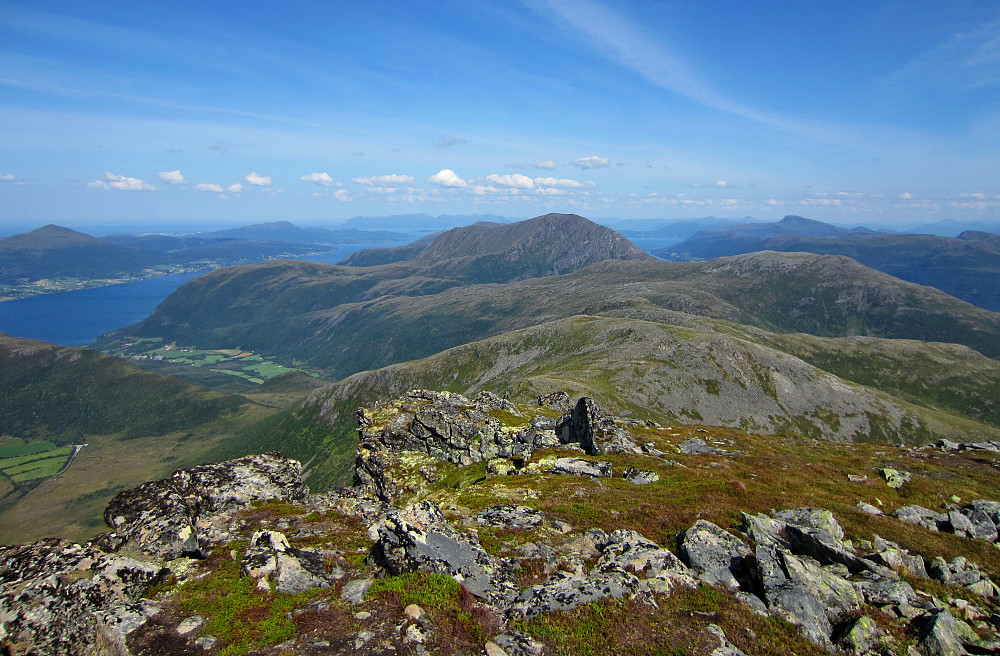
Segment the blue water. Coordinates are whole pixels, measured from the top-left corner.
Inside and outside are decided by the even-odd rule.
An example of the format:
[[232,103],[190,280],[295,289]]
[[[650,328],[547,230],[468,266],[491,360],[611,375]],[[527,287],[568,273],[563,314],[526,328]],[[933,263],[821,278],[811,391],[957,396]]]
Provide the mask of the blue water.
[[[40,295],[14,301],[0,302],[0,333],[68,346],[81,346],[90,344],[101,335],[138,322],[147,317],[157,305],[180,286],[204,272],[166,275],[134,282],[82,290]],[[337,263],[351,253],[364,248],[401,246],[408,241],[390,243],[337,245],[337,251],[303,259],[328,263]]]
[[[83,290],[41,295],[13,301],[0,302],[0,332],[19,337],[35,339],[67,346],[81,346],[90,344],[101,335],[138,322],[147,317],[159,303],[179,287],[201,273],[183,273],[157,277],[135,282]],[[402,246],[408,241],[371,244],[352,244],[338,245],[337,250],[327,254],[303,258],[313,261],[335,264],[351,253],[365,248]],[[647,251],[677,242],[675,240],[651,239],[634,241]]]

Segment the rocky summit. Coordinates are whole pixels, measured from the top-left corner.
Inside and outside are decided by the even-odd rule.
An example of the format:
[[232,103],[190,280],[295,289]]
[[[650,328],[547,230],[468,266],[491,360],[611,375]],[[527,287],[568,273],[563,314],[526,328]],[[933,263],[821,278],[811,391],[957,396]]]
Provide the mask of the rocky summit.
[[835,654],[932,656],[1000,653],[1000,632],[998,454],[992,444],[944,442],[923,448],[839,444],[694,426],[675,427],[607,415],[595,399],[547,393],[534,404],[516,404],[485,391],[474,397],[417,389],[401,397],[359,409],[355,485],[321,494],[309,494],[300,463],[272,453],[185,469],[117,495],[104,512],[110,531],[83,545],[54,539],[0,548],[0,644],[5,654],[133,656],[160,654],[478,654],[518,656],[549,654]]

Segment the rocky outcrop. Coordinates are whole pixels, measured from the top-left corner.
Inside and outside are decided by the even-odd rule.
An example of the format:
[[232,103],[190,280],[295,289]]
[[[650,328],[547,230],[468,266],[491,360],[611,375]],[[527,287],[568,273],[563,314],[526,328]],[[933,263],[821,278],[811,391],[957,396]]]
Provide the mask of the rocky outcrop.
[[97,548],[55,539],[0,548],[0,645],[10,654],[87,654],[92,652],[97,642],[100,628],[105,641],[115,642],[130,627],[145,620],[147,610],[138,602],[151,585],[169,575],[168,570],[119,555],[106,553]]
[[[583,396],[569,413],[556,420],[538,415],[517,428],[506,426],[490,412],[503,412],[517,417],[521,414],[513,404],[486,391],[471,399],[454,393],[413,390],[402,399],[359,410],[359,444],[354,483],[388,504],[398,501],[408,488],[399,473],[413,469],[409,454],[465,466],[486,460],[490,476],[522,473],[555,473],[599,477],[610,477],[614,471],[609,463],[589,461],[581,458],[550,458],[528,465],[536,448],[566,445],[578,448],[590,455],[645,452],[619,424],[627,423],[604,414],[592,399]],[[549,407],[563,405],[568,398],[564,393],[553,393],[540,398],[539,403]]]
[[270,590],[272,584],[276,591],[284,593],[298,593],[313,588],[330,585],[330,579],[326,574],[321,553],[293,548],[289,543],[286,536],[276,531],[263,530],[254,533],[241,562],[241,571],[243,575],[249,576],[258,581],[258,587],[265,591]]
[[[0,648],[11,654],[90,654],[127,655],[126,635],[143,625],[156,611],[155,607],[139,602],[153,584],[171,575],[171,570],[158,563],[184,556],[199,557],[218,540],[211,518],[230,510],[249,507],[255,502],[273,500],[298,500],[308,492],[301,479],[299,463],[274,454],[262,454],[176,472],[171,478],[147,483],[118,494],[106,508],[105,519],[114,532],[100,536],[86,546],[59,540],[49,540],[0,548]],[[279,537],[270,541],[276,562],[277,586],[285,588],[293,578]]]
[[421,571],[451,575],[460,581],[474,595],[495,605],[504,606],[518,593],[514,582],[513,565],[489,556],[483,549],[475,535],[456,531],[447,521],[436,506],[428,502],[422,502],[397,511],[392,511],[372,529],[378,536],[369,556],[370,563],[396,575],[412,571]]
[[587,397],[582,397],[571,412],[564,416],[557,425],[556,432],[562,443],[577,443],[588,455],[601,455],[619,453],[642,453],[626,430],[618,426],[613,419],[605,415],[595,401]]
[[126,545],[159,559],[168,560],[184,556],[200,557],[204,553],[199,538],[198,520],[211,514],[270,500],[295,500],[303,498],[308,491],[301,479],[301,465],[297,461],[284,458],[278,454],[260,454],[221,463],[200,466],[176,472],[171,478],[147,483],[121,493],[110,502],[105,511],[105,521],[114,531],[114,535],[102,537],[101,543],[117,549]]
[[903,506],[892,514],[901,521],[922,526],[929,530],[953,533],[962,537],[968,537],[985,540],[994,543],[1000,543],[1000,502],[988,500],[976,500],[966,506],[949,505],[944,513],[936,512],[917,505]]
[[[241,588],[263,601],[301,592],[306,605],[280,614],[300,626],[315,627],[322,613],[334,607],[325,636],[345,631],[342,644],[303,635],[269,648],[271,653],[337,653],[426,652],[438,627],[414,604],[407,605],[403,619],[370,628],[362,623],[387,609],[384,596],[365,600],[377,578],[419,571],[451,577],[462,584],[457,599],[464,616],[484,618],[487,654],[540,654],[544,646],[529,635],[509,630],[541,614],[569,610],[600,599],[626,598],[656,607],[673,591],[705,584],[721,587],[755,613],[786,619],[811,641],[833,653],[866,655],[904,652],[907,646],[892,641],[908,634],[912,656],[996,652],[1000,590],[985,571],[965,557],[925,557],[877,535],[849,540],[833,513],[821,508],[797,508],[743,515],[739,526],[722,526],[700,519],[676,536],[676,545],[658,543],[636,530],[569,525],[557,505],[602,490],[654,494],[673,481],[657,482],[657,471],[623,466],[623,479],[652,487],[639,489],[612,477],[615,465],[677,466],[650,442],[639,448],[624,426],[641,435],[643,425],[605,416],[586,398],[558,421],[549,408],[530,419],[502,398],[416,391],[401,400],[359,411],[358,486],[306,497],[298,463],[270,453],[187,469],[118,495],[105,513],[114,531],[85,546],[54,540],[0,549],[0,649],[1,653],[136,656],[170,652],[192,654],[230,648],[216,636],[202,634],[209,614],[142,599],[152,584],[171,575],[185,582],[205,577],[187,556],[213,555],[202,563],[239,579]],[[938,530],[994,541],[1000,503],[979,500],[938,512],[915,506],[900,508],[896,516]],[[477,463],[490,474],[575,475],[592,479],[548,479],[549,489],[574,488],[571,495],[555,502],[514,479],[499,480],[462,467]],[[736,455],[714,445],[735,443],[714,438],[694,445],[688,466],[717,472],[701,455]],[[718,627],[699,626],[712,634],[704,651],[717,656],[743,654]],[[334,545],[318,526],[332,533],[351,528],[351,540]],[[933,597],[920,579],[958,587]],[[459,502],[483,508],[482,497],[495,492],[497,501],[476,513]],[[626,513],[608,509],[607,517],[622,518]],[[540,443],[555,452],[534,454]],[[463,491],[450,495],[457,478]]]

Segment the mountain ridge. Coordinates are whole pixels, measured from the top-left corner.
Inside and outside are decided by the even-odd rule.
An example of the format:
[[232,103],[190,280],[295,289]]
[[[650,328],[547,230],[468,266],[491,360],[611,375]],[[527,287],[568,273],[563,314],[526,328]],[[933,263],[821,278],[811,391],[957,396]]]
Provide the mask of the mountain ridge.
[[850,230],[799,217],[791,216],[774,223],[733,226],[701,231],[679,244],[656,250],[653,254],[671,260],[711,259],[761,251],[804,252],[847,256],[865,265],[907,281],[934,287],[963,300],[992,311],[1000,311],[1000,236],[985,232],[967,231],[955,238],[915,234],[886,234],[858,228]]

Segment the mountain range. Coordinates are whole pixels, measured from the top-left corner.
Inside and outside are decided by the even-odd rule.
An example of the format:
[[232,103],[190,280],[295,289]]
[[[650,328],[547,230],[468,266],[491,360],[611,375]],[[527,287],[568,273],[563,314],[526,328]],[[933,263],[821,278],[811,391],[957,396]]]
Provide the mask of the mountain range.
[[934,287],[963,300],[992,311],[1000,311],[1000,236],[988,232],[966,231],[953,238],[921,234],[885,234],[862,228],[846,229],[796,216],[787,216],[779,222],[734,225],[700,231],[681,243],[655,251],[655,255],[671,260],[701,260],[766,250],[773,251],[844,255],[870,267],[908,281]]
[[[548,215],[512,224],[481,223],[441,233],[405,250],[406,259],[368,266],[337,266],[297,262],[274,262],[214,271],[181,287],[141,323],[105,337],[99,347],[139,337],[160,337],[176,343],[218,348],[240,345],[342,380],[270,422],[266,430],[252,429],[230,444],[254,445],[259,450],[277,449],[311,462],[309,481],[324,486],[349,478],[354,407],[414,387],[438,387],[469,394],[489,387],[523,400],[561,388],[598,397],[616,412],[680,423],[705,423],[839,440],[922,442],[937,438],[995,439],[1000,423],[997,405],[1000,316],[933,289],[899,280],[839,255],[761,252],[702,262],[655,261],[614,232],[575,215]],[[363,263],[395,258],[360,251],[355,257]]]
[[[155,373],[102,353],[0,337],[0,542],[55,536],[92,541],[82,546],[55,539],[1,548],[7,568],[0,595],[5,621],[0,647],[14,653],[44,653],[58,638],[74,655],[106,643],[109,653],[424,653],[565,653],[633,653],[802,654],[950,654],[995,652],[998,567],[996,476],[1000,446],[1000,315],[928,286],[905,281],[840,254],[765,250],[685,263],[655,260],[620,234],[574,214],[551,214],[520,222],[484,221],[427,236],[405,247],[357,252],[339,265],[279,260],[214,270],[183,285],[142,322],[101,338],[98,347],[243,348],[332,379],[325,384],[297,370],[232,395]],[[790,229],[802,240],[883,240],[870,230],[846,230],[793,217],[778,225],[742,225],[753,239],[777,239]],[[997,235],[972,233],[955,242],[995,245]]]

